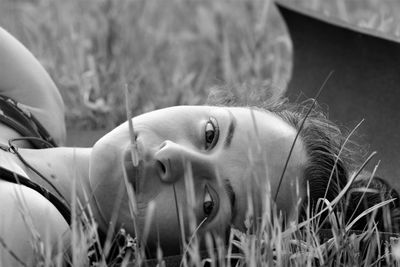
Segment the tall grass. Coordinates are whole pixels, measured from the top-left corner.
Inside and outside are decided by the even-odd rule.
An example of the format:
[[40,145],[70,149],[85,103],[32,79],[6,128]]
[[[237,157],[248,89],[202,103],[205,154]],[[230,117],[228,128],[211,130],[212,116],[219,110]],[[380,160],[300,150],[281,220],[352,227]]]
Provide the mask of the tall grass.
[[[215,1],[208,0],[198,1],[171,0],[167,1],[147,0],[83,0],[1,0],[0,5],[0,25],[8,30],[20,40],[37,56],[56,82],[67,105],[66,111],[68,127],[87,128],[111,128],[125,120],[122,85],[126,83],[133,85],[136,89],[132,103],[134,115],[147,111],[172,105],[204,103],[210,85],[221,83],[248,83],[258,88],[262,96],[282,93],[289,78],[291,65],[291,45],[283,23],[271,0]],[[297,4],[311,8],[327,15],[340,18],[363,27],[373,28],[400,37],[400,6],[396,0],[337,1],[292,0]],[[268,85],[269,91],[262,85]]]
[[204,102],[210,86],[217,83],[237,83],[248,82],[256,84],[271,83],[284,87],[290,73],[290,45],[288,37],[283,34],[283,25],[272,8],[270,1],[190,1],[176,0],[166,1],[122,0],[118,1],[106,0],[101,1],[93,0],[82,1],[76,0],[63,1],[59,0],[23,1],[3,0],[0,4],[0,24],[14,34],[39,58],[56,82],[67,105],[68,126],[88,127],[93,128],[106,127],[110,128],[125,120],[122,85],[127,83],[136,87],[135,96],[132,100],[133,114],[173,105],[186,104],[200,104]]
[[[50,73],[59,88],[67,106],[66,114],[68,127],[89,128],[111,128],[126,119],[124,85],[128,83],[134,92],[129,100],[133,115],[168,106],[184,104],[201,104],[206,100],[209,86],[220,83],[237,84],[246,83],[255,88],[261,88],[257,95],[264,97],[282,93],[290,75],[291,44],[280,19],[270,1],[258,0],[229,1],[139,0],[82,0],[0,0],[0,25],[10,31],[30,49]],[[208,261],[213,266],[290,266],[326,266],[336,265],[369,266],[373,264],[398,265],[398,247],[395,239],[383,239],[372,219],[363,233],[345,231],[346,226],[340,214],[332,213],[328,218],[332,228],[326,233],[320,231],[312,214],[307,214],[307,219],[301,228],[296,224],[283,227],[282,218],[270,200],[270,196],[266,195],[264,213],[259,227],[253,232],[244,233],[232,230],[227,247],[221,240],[213,241],[211,236],[206,236],[208,256],[204,259],[200,259],[195,237],[185,249],[190,259],[182,261],[182,266],[201,266]],[[296,0],[297,3],[356,24],[400,36],[399,18],[400,8],[396,1],[338,1]],[[116,265],[116,261],[107,261],[108,248],[95,248],[99,241],[95,230],[96,224],[89,215],[84,224],[72,223],[73,238],[71,242],[70,255],[66,260],[75,266],[87,266],[92,257],[96,266]],[[121,266],[140,264],[125,255],[133,255],[138,261],[143,253],[139,251],[136,242],[122,230],[118,234],[124,240],[117,245]],[[43,266],[62,266],[60,255],[50,259],[47,253],[37,257],[37,264]],[[96,250],[100,252],[98,257],[94,257]],[[160,267],[164,263],[159,255]],[[377,207],[369,211],[372,215]]]

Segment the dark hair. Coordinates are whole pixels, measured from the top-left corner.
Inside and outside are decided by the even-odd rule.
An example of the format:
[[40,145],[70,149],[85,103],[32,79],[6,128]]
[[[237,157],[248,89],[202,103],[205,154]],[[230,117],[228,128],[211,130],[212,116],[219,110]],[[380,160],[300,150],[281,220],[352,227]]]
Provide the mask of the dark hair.
[[[245,85],[240,88],[217,87],[212,90],[207,102],[212,105],[245,106],[267,110],[275,114],[299,131],[299,137],[305,146],[309,159],[303,173],[303,186],[310,189],[309,194],[304,201],[299,216],[304,220],[308,206],[311,215],[317,212],[317,204],[320,199],[331,201],[342,191],[349,179],[349,173],[354,172],[355,167],[360,167],[357,163],[361,157],[354,151],[362,151],[361,147],[346,139],[347,135],[342,132],[339,127],[329,120],[323,111],[312,99],[299,103],[289,103],[287,99],[273,94],[267,96],[263,102],[256,94],[248,93],[245,99],[240,99],[238,92],[253,92]],[[366,209],[384,200],[394,198],[398,199],[389,205],[389,219],[393,218],[392,223],[383,222],[384,216],[380,216],[378,224],[380,230],[390,230],[399,228],[400,218],[400,205],[399,194],[382,179],[374,178],[372,182],[366,179],[358,179],[352,185],[347,196],[343,198],[335,209],[345,213],[345,220],[353,219]],[[353,229],[362,230],[366,224],[367,216],[364,220],[354,225]],[[370,191],[366,194],[362,194],[362,190],[357,192],[356,188],[365,188],[369,183]],[[324,213],[319,221],[324,222]],[[358,206],[361,196],[363,204]],[[390,228],[385,227],[390,224]]]
[[[350,141],[346,141],[346,137],[337,125],[328,120],[324,113],[317,106],[310,112],[303,125],[302,129],[300,129],[302,123],[314,100],[309,100],[300,104],[279,104],[279,108],[272,111],[300,131],[299,135],[305,146],[309,159],[303,174],[305,185],[310,187],[308,198],[303,201],[303,208],[300,213],[300,217],[304,218],[307,205],[312,213],[319,212],[316,205],[319,199],[326,199],[331,202],[343,189],[349,180],[349,173],[361,166],[355,151],[359,146]],[[398,232],[400,228],[400,197],[397,191],[390,186],[388,182],[379,177],[372,177],[371,173],[363,171],[351,185],[349,189],[336,207],[336,211],[343,212],[345,223],[349,223],[366,210],[386,200],[394,200],[390,203],[378,209],[374,213],[363,216],[352,226],[353,230],[365,230],[371,218],[380,232]],[[319,218],[319,222],[323,222],[326,213]]]
[[[311,111],[313,100],[300,104],[281,104],[280,110],[272,111],[295,128],[299,132],[299,136],[305,146],[309,160],[304,168],[303,179],[303,184],[305,188],[309,188],[307,196],[303,201],[303,206],[300,213],[300,217],[305,217],[305,207],[309,207],[311,214],[316,213],[317,204],[320,199],[326,199],[331,202],[334,200],[339,193],[345,186],[348,180],[348,170],[350,166],[346,166],[350,158],[351,150],[347,148],[342,133],[339,128],[327,119],[322,111],[319,111],[317,106]],[[305,120],[306,114],[310,111],[310,112]]]
[[397,191],[390,186],[385,180],[379,177],[372,177],[366,173],[363,177],[355,181],[352,186],[347,195],[346,216],[345,216],[349,222],[354,219],[365,210],[386,200],[393,200],[388,204],[376,210],[376,213],[371,213],[365,216],[363,216],[357,221],[355,223],[352,229],[359,230],[365,230],[372,219],[379,231],[397,233],[400,231],[400,197]]

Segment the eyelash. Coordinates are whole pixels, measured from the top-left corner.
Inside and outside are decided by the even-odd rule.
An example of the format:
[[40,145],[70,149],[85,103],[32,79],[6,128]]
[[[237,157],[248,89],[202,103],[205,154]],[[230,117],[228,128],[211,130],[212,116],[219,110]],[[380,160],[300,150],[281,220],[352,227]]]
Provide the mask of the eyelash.
[[[202,209],[205,217],[207,217],[207,221],[212,221],[215,216],[217,212],[219,203],[218,199],[217,194],[212,187],[206,185],[203,197],[203,204]],[[206,202],[206,195],[208,194],[211,201],[212,202],[211,206],[211,210],[208,215],[205,210],[206,206],[204,205]]]
[[[215,207],[215,203],[213,197],[210,192],[208,188],[209,187],[205,187],[205,190],[203,200],[203,211],[206,216],[207,217],[208,217],[212,214],[213,210]],[[210,209],[209,211],[207,210]]]
[[[216,144],[218,142],[219,134],[219,128],[218,123],[216,119],[212,117],[211,116],[205,125],[204,133],[205,149],[208,150],[212,149]],[[208,129],[208,125],[211,125],[212,129],[213,132],[214,130],[214,135],[212,139],[210,144],[206,143],[208,142],[207,137],[208,139],[207,133],[209,130]]]

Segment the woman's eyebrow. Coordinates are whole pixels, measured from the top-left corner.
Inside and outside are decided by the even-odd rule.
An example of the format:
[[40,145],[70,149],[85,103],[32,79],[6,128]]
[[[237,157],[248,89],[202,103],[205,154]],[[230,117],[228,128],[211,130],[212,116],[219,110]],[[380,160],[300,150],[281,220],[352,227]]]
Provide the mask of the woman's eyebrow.
[[224,146],[226,148],[228,148],[230,145],[236,128],[237,122],[236,118],[234,116],[230,110],[226,109],[229,115],[229,122],[228,131],[225,139]]
[[234,217],[236,213],[236,208],[235,204],[236,200],[236,196],[233,189],[232,185],[229,179],[225,179],[224,182],[224,187],[230,201],[231,209],[231,218],[235,218]]

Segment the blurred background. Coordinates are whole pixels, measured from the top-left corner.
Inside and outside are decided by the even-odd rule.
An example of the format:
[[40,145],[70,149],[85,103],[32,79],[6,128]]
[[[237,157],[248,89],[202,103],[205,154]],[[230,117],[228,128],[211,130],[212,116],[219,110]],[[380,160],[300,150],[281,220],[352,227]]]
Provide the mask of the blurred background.
[[[205,102],[211,86],[221,84],[250,85],[242,88],[254,88],[242,94],[253,94],[259,97],[268,97],[275,94],[283,94],[291,74],[291,43],[284,24],[271,0],[243,0],[239,1],[225,0],[171,0],[167,1],[149,0],[0,0],[0,25],[17,37],[42,63],[55,81],[66,103],[67,128],[83,130],[111,129],[126,119],[124,89],[126,83],[132,92],[130,101],[134,115],[166,106],[186,104],[201,104]],[[315,10],[327,16],[335,17],[360,27],[369,28],[400,38],[400,1],[396,0],[290,0],[297,5]]]

